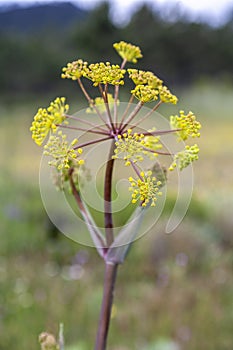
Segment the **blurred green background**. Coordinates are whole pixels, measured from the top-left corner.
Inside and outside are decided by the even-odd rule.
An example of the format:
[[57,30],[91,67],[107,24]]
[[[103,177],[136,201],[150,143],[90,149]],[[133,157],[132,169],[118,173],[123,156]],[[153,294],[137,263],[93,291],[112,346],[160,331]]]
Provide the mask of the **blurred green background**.
[[108,60],[119,63],[119,59],[111,47],[115,41],[124,40],[140,46],[144,56],[137,66],[151,70],[161,77],[179,98],[179,106],[161,110],[162,115],[168,115],[179,109],[192,110],[203,124],[202,135],[199,141],[201,150],[200,159],[194,166],[195,182],[192,202],[184,220],[172,235],[164,235],[166,220],[173,207],[175,199],[172,187],[168,193],[163,215],[158,224],[144,237],[135,243],[125,264],[120,268],[109,340],[109,350],[197,350],[233,350],[233,256],[232,252],[233,240],[233,69],[233,20],[232,11],[221,26],[212,26],[205,22],[191,21],[181,12],[177,11],[172,21],[163,17],[159,7],[153,12],[149,6],[142,6],[123,27],[113,24],[109,16],[110,3],[104,3],[89,12],[80,9],[69,3],[55,4],[51,3],[31,8],[0,8],[0,165],[1,169],[0,186],[0,349],[7,350],[38,349],[37,335],[44,330],[57,333],[59,321],[64,323],[67,350],[90,350],[93,346],[102,292],[103,264],[93,249],[76,244],[59,233],[49,220],[41,201],[38,182],[38,175],[41,150],[32,143],[29,129],[31,121],[39,106],[45,106],[57,96],[64,94],[76,109],[84,104],[74,83],[60,79],[61,67],[80,57],[90,61]]

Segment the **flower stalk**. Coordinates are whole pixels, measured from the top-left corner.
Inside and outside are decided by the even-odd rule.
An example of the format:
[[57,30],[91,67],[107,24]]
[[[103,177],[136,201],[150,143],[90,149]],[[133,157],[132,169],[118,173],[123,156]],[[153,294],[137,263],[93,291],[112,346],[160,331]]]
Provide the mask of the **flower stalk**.
[[108,332],[110,323],[112,306],[113,302],[114,292],[117,273],[118,265],[113,263],[105,262],[105,271],[104,282],[102,302],[100,314],[99,323],[96,339],[95,350],[102,350],[106,349]]
[[[40,108],[35,116],[31,126],[32,138],[40,146],[45,143],[44,154],[50,156],[49,165],[55,167],[63,189],[67,186],[74,198],[92,239],[94,245],[105,264],[105,270],[102,303],[95,345],[95,350],[106,350],[118,265],[123,263],[133,242],[136,238],[146,209],[150,207],[155,207],[167,179],[167,169],[171,171],[177,168],[181,170],[198,159],[199,149],[197,145],[185,145],[184,149],[176,153],[161,150],[164,146],[160,140],[165,135],[174,135],[176,142],[181,143],[190,138],[199,137],[201,125],[192,112],[185,113],[182,109],[178,115],[170,116],[170,127],[166,130],[157,130],[155,112],[162,103],[176,104],[178,100],[156,75],[152,72],[135,69],[125,69],[127,63],[136,63],[142,56],[140,48],[132,44],[122,41],[113,45],[122,60],[121,66],[109,62],[89,63],[80,59],[66,65],[62,71],[62,78],[70,79],[77,82],[89,105],[86,112],[96,115],[100,123],[86,120],[84,115],[80,118],[68,114],[69,107],[64,97],[58,97],[46,108]],[[84,168],[88,160],[85,151],[87,147],[92,147],[106,141],[111,143],[105,167],[103,198],[103,206],[104,232],[98,227],[89,210],[81,193],[82,184],[80,180],[85,172]],[[123,162],[125,166],[129,167],[132,174],[128,177],[129,189],[128,204],[134,207],[133,214],[117,233],[113,220],[112,196],[115,170],[118,161]],[[135,85],[130,92],[129,101],[120,115],[119,107],[120,88],[125,82],[126,73]],[[84,79],[90,80],[101,96],[94,98],[89,95],[82,81]],[[173,158],[171,164],[166,169],[158,163],[160,157],[168,156]],[[68,142],[67,135],[62,133],[70,130],[74,133],[78,136]],[[143,122],[151,117],[151,129],[143,130]],[[145,109],[145,103],[157,101],[153,108],[149,111]],[[89,140],[79,141],[80,131],[89,136]],[[144,169],[144,160],[150,161],[152,167]],[[78,125],[69,125],[69,120],[73,120]],[[139,101],[133,105],[134,98]]]

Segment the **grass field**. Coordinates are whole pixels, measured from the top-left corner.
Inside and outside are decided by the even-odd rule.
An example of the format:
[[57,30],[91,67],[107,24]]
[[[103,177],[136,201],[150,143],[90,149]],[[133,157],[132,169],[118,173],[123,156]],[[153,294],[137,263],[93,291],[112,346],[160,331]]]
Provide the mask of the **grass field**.
[[[164,212],[160,221],[149,233],[135,243],[126,262],[119,271],[109,343],[109,350],[233,350],[232,326],[233,322],[233,253],[233,222],[232,218],[233,200],[233,136],[233,98],[233,87],[201,84],[181,93],[180,108],[192,109],[204,125],[199,143],[201,149],[200,160],[194,165],[195,183],[192,202],[185,219],[172,235],[164,235],[166,220],[174,203],[174,194],[172,190],[168,194]],[[94,249],[79,245],[59,233],[49,220],[41,202],[38,181],[38,171],[41,152],[31,141],[29,127],[38,102],[28,104],[2,104],[0,111],[1,124],[0,133],[0,165],[1,169],[0,186],[0,335],[0,349],[6,350],[39,349],[37,335],[44,330],[57,333],[59,322],[63,322],[65,326],[66,350],[88,350],[93,348],[102,290],[103,265]],[[169,108],[162,113],[174,113]]]

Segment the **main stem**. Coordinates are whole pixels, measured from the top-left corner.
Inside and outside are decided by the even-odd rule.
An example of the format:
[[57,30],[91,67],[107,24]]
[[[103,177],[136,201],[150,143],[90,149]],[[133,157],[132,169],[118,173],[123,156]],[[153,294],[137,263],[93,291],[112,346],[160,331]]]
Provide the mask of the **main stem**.
[[114,240],[113,229],[112,208],[112,178],[114,162],[114,159],[111,158],[114,153],[115,142],[113,140],[111,147],[106,167],[105,177],[104,190],[104,202],[105,222],[105,228],[107,247],[110,247]]
[[[105,350],[106,348],[108,332],[110,323],[114,289],[116,278],[118,264],[116,264],[105,261],[105,272],[102,303],[100,315],[97,334],[95,348],[95,350]],[[109,154],[108,160],[106,166],[104,192],[105,223],[106,240],[107,244],[107,249],[111,249],[110,247],[114,239],[113,229],[112,206],[112,177],[113,173],[114,159],[111,158],[114,153],[115,142],[112,142],[111,148]]]
[[113,300],[114,289],[116,278],[118,265],[116,264],[105,262],[105,266],[104,286],[102,304],[101,309],[99,323],[96,340],[95,349],[96,350],[105,350],[106,348],[107,338],[109,327],[111,317],[111,313]]

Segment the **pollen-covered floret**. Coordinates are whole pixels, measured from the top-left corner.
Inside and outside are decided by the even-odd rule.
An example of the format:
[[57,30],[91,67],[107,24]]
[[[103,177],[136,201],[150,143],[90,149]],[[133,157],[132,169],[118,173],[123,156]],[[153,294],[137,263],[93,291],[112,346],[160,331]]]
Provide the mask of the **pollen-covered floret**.
[[160,137],[158,136],[156,137],[152,135],[147,135],[149,136],[145,136],[144,141],[144,154],[147,154],[152,160],[156,157],[158,156],[157,150],[161,149],[163,147],[161,143],[160,142]]
[[79,158],[79,157],[82,153],[82,148],[73,147],[77,145],[78,141],[79,140],[75,139],[70,143],[67,142],[66,135],[65,135],[60,131],[59,130],[58,135],[59,136],[53,135],[51,135],[47,144],[45,145],[44,150],[44,154],[52,157],[52,159],[49,163],[49,165],[56,167],[58,170],[69,169],[71,165],[75,160],[76,164],[80,165],[84,164],[84,160]]
[[101,62],[99,63],[91,64],[84,69],[83,76],[89,79],[95,83],[92,85],[97,86],[102,83],[102,84],[123,85],[124,83],[124,77],[126,70],[122,69],[117,65],[111,65],[109,61],[105,63]]
[[[103,98],[101,97],[96,97],[94,100],[86,110],[86,113],[97,113],[93,105],[96,106],[101,113],[106,111],[105,102]],[[114,104],[114,96],[113,98],[112,94],[107,94],[107,98],[109,107],[110,109]],[[119,105],[119,100],[117,100],[117,105]]]
[[159,86],[158,88],[159,92],[160,100],[165,103],[169,103],[176,104],[178,102],[178,98],[170,92],[170,90],[165,86]]
[[162,184],[160,180],[159,182],[154,175],[153,177],[152,171],[145,172],[147,173],[142,172],[141,171],[140,176],[136,181],[133,177],[129,177],[130,186],[129,189],[132,193],[132,203],[134,204],[138,201],[140,200],[143,207],[146,207],[147,205],[154,206],[156,205],[157,197],[162,195],[162,192],[160,190]]
[[186,145],[186,146],[184,150],[177,153],[174,157],[173,163],[170,165],[169,169],[170,171],[174,170],[177,166],[181,170],[185,168],[194,161],[199,159],[198,158],[199,148],[196,144],[192,146]]
[[113,159],[121,158],[121,155],[125,161],[125,165],[127,166],[131,164],[131,162],[135,163],[139,161],[143,161],[145,156],[149,156],[150,159],[154,159],[158,155],[157,150],[163,146],[159,144],[159,138],[154,136],[146,136],[141,133],[133,133],[131,129],[128,129],[124,134],[118,135],[118,139],[115,143],[116,147],[114,153]]
[[73,63],[68,63],[67,66],[62,69],[62,73],[61,76],[63,79],[67,78],[69,79],[76,80],[82,77],[84,70],[88,63],[82,60],[83,59],[79,59],[76,61],[71,62]]
[[138,161],[143,161],[143,155],[144,135],[142,134],[134,133],[133,134],[131,129],[129,129],[122,135],[118,135],[118,139],[115,143],[116,147],[114,151],[115,155],[114,154],[113,159],[117,159],[122,154],[125,161],[125,165],[130,165],[130,161],[134,162],[135,163]]
[[139,100],[144,103],[150,102],[154,101],[158,99],[158,94],[159,94],[158,90],[148,85],[136,85],[135,89],[131,90],[131,93]]
[[148,85],[154,88],[158,88],[157,87],[162,85],[163,81],[156,76],[153,72],[140,70],[134,69],[128,69],[129,78],[133,81],[135,85]]
[[113,46],[121,57],[128,62],[137,63],[137,59],[142,58],[142,56],[141,51],[139,47],[123,41],[119,41],[121,42],[115,43],[114,42]]
[[185,140],[190,136],[194,138],[195,137],[199,137],[200,135],[201,124],[197,121],[195,116],[191,111],[186,115],[185,116],[184,111],[180,110],[180,116],[175,115],[170,117],[170,124],[173,129],[181,129],[176,132],[176,133],[178,137],[178,141]]
[[55,132],[57,129],[57,125],[62,123],[65,119],[67,113],[69,109],[69,105],[65,103],[66,101],[64,97],[60,97],[62,98],[57,98],[53,101],[47,109],[43,108],[40,108],[37,113],[34,117],[34,120],[30,129],[32,133],[32,139],[39,145],[41,145],[49,132],[51,131]]

